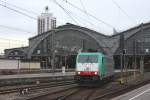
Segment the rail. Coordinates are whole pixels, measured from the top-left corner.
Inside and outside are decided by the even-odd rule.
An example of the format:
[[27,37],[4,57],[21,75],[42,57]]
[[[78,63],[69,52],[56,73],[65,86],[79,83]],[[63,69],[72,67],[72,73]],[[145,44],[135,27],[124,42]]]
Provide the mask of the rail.
[[46,83],[31,85],[27,85],[23,86],[25,85],[21,86],[19,86],[12,88],[4,89],[2,90],[1,88],[0,92],[0,96],[2,94],[6,94],[10,93],[19,92],[19,91],[24,89],[28,89],[32,90],[45,88],[54,87],[66,85],[72,84],[75,82],[73,81],[63,81],[61,82],[56,82]]

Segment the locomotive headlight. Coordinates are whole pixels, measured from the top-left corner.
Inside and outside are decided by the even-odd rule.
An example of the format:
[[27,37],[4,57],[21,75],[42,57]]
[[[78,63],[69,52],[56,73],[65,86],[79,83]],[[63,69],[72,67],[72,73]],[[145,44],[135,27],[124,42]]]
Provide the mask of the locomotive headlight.
[[96,75],[99,73],[97,72],[93,73]]
[[80,74],[80,72],[77,73]]

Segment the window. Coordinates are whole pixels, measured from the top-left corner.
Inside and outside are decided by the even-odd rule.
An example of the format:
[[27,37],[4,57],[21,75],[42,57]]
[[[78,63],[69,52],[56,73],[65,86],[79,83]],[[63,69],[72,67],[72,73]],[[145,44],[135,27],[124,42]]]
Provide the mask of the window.
[[40,50],[37,50],[37,54],[40,54]]
[[78,62],[81,63],[97,63],[98,61],[98,56],[96,55],[80,55],[78,59]]
[[16,50],[15,55],[18,55],[18,52]]
[[145,37],[144,43],[145,42],[150,42],[150,38],[149,37]]

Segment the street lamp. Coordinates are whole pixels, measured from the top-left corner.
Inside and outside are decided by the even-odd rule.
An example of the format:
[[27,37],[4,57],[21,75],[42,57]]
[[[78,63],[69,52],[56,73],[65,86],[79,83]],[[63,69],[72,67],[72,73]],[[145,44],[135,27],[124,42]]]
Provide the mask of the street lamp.
[[145,52],[148,53],[149,51],[149,49],[145,49]]
[[52,29],[52,60],[51,61],[52,69],[54,72],[55,62],[55,55],[58,51],[56,49],[56,45],[55,41],[56,43],[55,38],[55,31],[57,31],[57,29]]
[[17,61],[18,61],[17,68],[17,72],[19,75],[20,71],[20,65],[19,67],[20,62],[20,58],[18,56]]
[[145,49],[145,51],[140,63],[141,64],[140,67],[141,65],[140,69],[140,73],[143,74],[144,72],[144,57],[149,51],[149,49]]
[[54,33],[55,35],[55,30],[52,30],[52,60],[51,61],[52,69],[54,72],[54,68],[55,56],[55,42],[54,37],[55,39]]

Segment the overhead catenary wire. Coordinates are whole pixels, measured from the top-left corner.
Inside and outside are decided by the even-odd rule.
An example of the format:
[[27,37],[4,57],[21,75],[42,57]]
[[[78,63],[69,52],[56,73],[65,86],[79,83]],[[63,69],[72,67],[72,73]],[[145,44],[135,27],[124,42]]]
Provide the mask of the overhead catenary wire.
[[5,28],[12,30],[23,32],[30,33],[34,33],[32,32],[26,31],[26,30],[14,27],[12,27],[4,25],[0,25],[0,27]]
[[28,42],[26,41],[25,41],[13,39],[4,38],[0,37],[0,40],[12,41],[21,42]]
[[20,14],[25,16],[31,19],[38,20],[36,18],[29,15],[23,12],[12,8],[2,4],[0,4],[0,6],[1,6],[8,9]]
[[[85,13],[87,16],[88,20],[90,20],[89,16],[85,7],[82,1],[83,0],[80,0],[80,2],[82,6],[83,10],[84,8]],[[93,26],[92,22],[88,21],[91,26]]]
[[137,23],[132,17],[128,15],[126,11],[114,0],[111,1],[121,10],[119,11],[121,11],[128,17],[130,21],[131,21],[135,24],[137,24]]
[[[8,9],[15,12],[25,16],[31,19],[36,20],[38,19],[29,15],[31,14],[38,15],[36,14],[38,13],[33,12],[23,8],[16,6],[12,4],[8,3],[5,1],[0,0],[1,4],[0,2],[0,6]],[[27,41],[19,40],[11,39],[1,38],[0,36],[0,43],[3,44],[9,44],[9,49],[11,44],[11,47],[13,44],[13,47],[17,47],[17,45],[24,45],[28,42]],[[0,25],[1,28],[6,28],[12,30],[23,32],[29,33],[33,33],[34,32],[30,32],[26,30],[14,27],[4,25]],[[7,42],[9,43],[4,43]],[[29,12],[30,14],[28,14]],[[3,48],[4,50],[4,47]]]
[[[0,46],[4,46],[8,44],[11,45],[9,44],[16,46],[24,45],[24,43],[11,43],[1,42],[0,40]],[[7,45],[6,47],[8,47]]]
[[[12,39],[4,38],[0,37],[0,44],[3,49],[7,47],[7,48],[14,47],[23,46],[27,45],[27,41],[20,40]],[[6,45],[7,44],[9,45]],[[12,45],[13,45],[13,46],[12,47]]]
[[[90,26],[86,24],[89,23],[90,23],[91,27],[88,28],[92,29],[96,29],[92,27],[97,27],[97,29],[102,29],[100,27],[95,25],[92,23],[91,23],[89,19],[83,18],[76,14],[68,10],[68,11],[70,14],[71,15],[79,22],[81,23],[82,21],[86,21],[81,24],[86,27]],[[64,6],[63,8],[65,9]],[[86,15],[89,17],[87,14]],[[67,2],[66,0],[65,2]],[[55,0],[53,0],[53,1],[54,1]],[[82,5],[83,5],[83,4],[82,3]],[[84,14],[85,14],[85,13],[84,12]]]
[[52,1],[59,6],[71,19],[78,25],[78,23],[70,14],[70,12],[69,12],[63,7],[55,0]]
[[[101,23],[102,23],[111,28],[114,28],[114,26],[112,26],[112,25],[105,22],[106,21],[101,20],[88,12],[87,13],[88,15]],[[67,3],[71,6],[81,11],[81,12],[85,13],[85,11],[77,6],[68,1],[65,2]]]
[[[14,5],[1,0],[0,1],[1,2],[6,3],[4,4],[0,4],[0,6],[4,7],[10,10],[12,10],[18,13],[33,19],[35,20],[37,19],[29,15],[18,10],[14,9],[10,7],[7,6],[10,5],[23,10],[26,11],[30,12],[30,13],[34,13],[31,11],[31,12],[27,10],[28,9],[24,9]],[[33,33],[34,32],[30,32],[26,30],[14,27],[4,25],[0,25],[0,27],[5,28],[12,30],[23,32],[29,33]]]
[[[68,10],[67,10],[71,17],[71,14],[77,21],[81,23],[81,21],[85,20],[84,21],[86,20],[87,21],[82,24],[86,27],[88,26],[85,24],[88,24],[86,23],[90,21],[86,19],[81,17],[78,15]],[[92,26],[94,26],[99,27],[93,24]],[[62,7],[66,10],[63,6]],[[79,25],[79,24],[78,23],[78,25]]]
[[[80,20],[84,18],[80,17],[78,15],[66,9],[61,5],[63,9],[65,9],[65,11],[67,11],[70,16],[69,17],[71,16],[75,20],[76,19],[77,20],[76,23],[78,25],[80,24],[78,22],[80,22],[81,23],[81,21]],[[83,19],[86,20],[86,23],[83,23],[83,25],[87,26],[86,24],[87,24],[87,22],[89,22],[89,20]],[[57,1],[56,2],[60,5]],[[78,18],[80,18],[78,19]],[[77,22],[77,21],[79,21]],[[73,16],[73,17],[72,16]],[[75,18],[75,19],[74,18]],[[94,25],[93,26],[94,26]]]
[[0,2],[2,2],[6,5],[4,6],[9,5],[16,8],[26,12],[29,13],[36,15],[37,15],[39,14],[33,11],[29,10],[26,9],[15,5],[2,0],[0,0]]
[[[92,26],[90,27],[94,27],[93,26],[98,28],[96,29],[100,29],[99,32],[101,29],[101,27],[96,25],[95,25],[91,22],[90,21],[90,16],[89,16],[85,7],[82,1],[83,0],[80,0],[80,2],[82,6],[83,10],[84,8],[85,14],[86,16],[87,14],[87,20],[88,18],[87,22]],[[95,28],[92,28],[92,30],[93,29]]]

